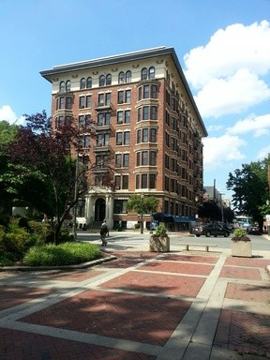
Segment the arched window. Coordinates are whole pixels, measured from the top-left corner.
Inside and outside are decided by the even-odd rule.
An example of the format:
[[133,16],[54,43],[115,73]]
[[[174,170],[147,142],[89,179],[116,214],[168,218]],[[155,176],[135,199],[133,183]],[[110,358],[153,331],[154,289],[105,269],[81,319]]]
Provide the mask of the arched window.
[[104,75],[100,75],[99,80],[99,86],[105,86],[105,76]]
[[111,74],[107,74],[106,77],[106,85],[111,85],[112,81],[112,77]]
[[148,78],[150,79],[154,79],[155,77],[155,67],[150,67],[148,71]]
[[88,88],[92,88],[92,78],[90,77],[87,78],[86,87]]
[[71,84],[70,80],[67,80],[66,83],[66,92],[69,92],[71,89]]
[[118,83],[121,84],[125,82],[125,76],[124,72],[121,71],[118,76]]
[[85,89],[86,85],[86,81],[85,78],[81,78],[80,83],[80,89]]
[[59,91],[60,93],[64,93],[65,91],[65,82],[63,81],[61,81],[59,85]]
[[129,69],[126,73],[125,77],[126,79],[126,83],[130,83],[131,82],[132,74],[130,70]]
[[141,71],[141,80],[147,80],[147,68],[143,68]]

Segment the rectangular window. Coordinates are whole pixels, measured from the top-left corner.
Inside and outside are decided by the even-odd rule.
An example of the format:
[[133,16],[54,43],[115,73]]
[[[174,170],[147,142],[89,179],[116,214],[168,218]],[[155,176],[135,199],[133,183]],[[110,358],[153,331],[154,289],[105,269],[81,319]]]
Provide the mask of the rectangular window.
[[140,128],[138,131],[137,129],[137,144],[141,143],[142,141],[142,132]]
[[126,90],[125,95],[125,103],[126,103],[130,104],[131,102],[131,90]]
[[125,113],[125,122],[126,124],[130,124],[131,113],[130,110],[126,110]]
[[115,189],[118,190],[121,188],[121,176],[120,175],[116,175],[115,178]]
[[154,142],[158,141],[156,139],[157,133],[157,129],[155,128],[150,128],[150,142]]
[[168,133],[166,131],[165,136],[165,142],[167,147],[170,147],[170,137]]
[[142,153],[141,161],[141,165],[148,165],[148,153],[149,155],[148,151],[142,151],[141,155]]
[[142,128],[142,142],[148,142],[148,128],[144,128],[143,130]]
[[121,132],[117,132],[116,135],[116,145],[122,145],[123,141],[123,133]]
[[149,85],[144,85],[143,88],[143,96],[144,100],[145,98],[149,98],[150,96],[150,90]]
[[100,106],[104,106],[105,104],[105,99],[104,94],[98,94],[98,105]]
[[139,189],[140,187],[140,175],[136,175],[136,189]]
[[150,109],[150,119],[153,120],[157,120],[157,107],[155,106],[151,106]]
[[151,98],[157,98],[157,85],[153,85],[155,84],[151,85]]
[[127,175],[123,175],[122,178],[122,189],[128,189],[129,185],[129,176]]
[[117,168],[121,167],[122,163],[122,154],[116,154],[115,157],[115,165]]
[[123,104],[124,102],[124,91],[119,91],[118,94],[118,104]]
[[143,120],[148,120],[149,118],[149,106],[144,106],[143,109]]
[[88,148],[90,145],[90,136],[88,135],[83,135],[85,136],[81,136],[80,140],[80,144],[82,148]]
[[86,97],[83,96],[79,97],[79,108],[85,108],[85,98]]
[[142,87],[139,87],[138,94],[138,100],[141,100],[142,98]]
[[149,188],[151,189],[155,189],[156,187],[156,174],[149,174]]
[[141,177],[141,188],[147,188],[147,174],[142,174]]
[[142,108],[139,108],[138,111],[138,121],[137,119],[138,122],[142,120]]
[[123,154],[123,167],[128,167],[129,165],[129,154]]
[[108,106],[111,104],[111,93],[106,93],[105,96],[105,105]]
[[128,131],[129,132],[124,132],[124,145],[129,145],[130,143],[130,132]]
[[86,108],[90,108],[92,104],[92,100],[91,102],[92,98],[91,95],[87,95],[86,97],[85,104]]
[[169,209],[169,205],[168,201],[165,201],[164,204],[164,212],[167,213],[168,213]]
[[165,156],[165,168],[169,169],[170,165],[170,160],[168,155],[166,153]]
[[165,176],[165,191],[169,191],[169,178]]
[[122,124],[123,122],[123,111],[118,111],[117,114],[117,124]]
[[66,97],[66,109],[72,109],[72,97]]
[[114,202],[114,213],[117,214],[125,214],[127,211],[127,200],[121,200],[115,199]]
[[136,157],[136,166],[140,166],[141,164],[140,160],[141,156],[141,153],[139,152],[137,152]]
[[154,166],[156,166],[156,159],[157,155],[156,151],[150,151],[150,154],[149,165]]
[[79,128],[86,126],[85,125],[85,119],[84,115],[80,115],[78,119],[79,121],[78,120],[79,124]]
[[64,109],[65,105],[65,98],[64,97],[60,97],[59,102],[59,109]]

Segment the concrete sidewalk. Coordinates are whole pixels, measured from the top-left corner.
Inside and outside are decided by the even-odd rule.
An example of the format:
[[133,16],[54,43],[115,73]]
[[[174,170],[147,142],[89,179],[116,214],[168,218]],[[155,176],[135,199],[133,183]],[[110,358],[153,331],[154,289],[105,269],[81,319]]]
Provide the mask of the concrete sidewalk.
[[227,252],[216,252],[208,253],[200,251],[192,252],[179,251],[166,254],[151,253],[146,251],[115,252],[117,259],[89,269],[69,272],[0,273],[0,360],[92,359],[111,360],[156,359],[160,360],[195,359],[205,360],[242,359],[270,359],[270,287],[269,276],[265,269],[270,263],[270,254],[265,252],[262,256],[250,259],[242,258],[231,258]]

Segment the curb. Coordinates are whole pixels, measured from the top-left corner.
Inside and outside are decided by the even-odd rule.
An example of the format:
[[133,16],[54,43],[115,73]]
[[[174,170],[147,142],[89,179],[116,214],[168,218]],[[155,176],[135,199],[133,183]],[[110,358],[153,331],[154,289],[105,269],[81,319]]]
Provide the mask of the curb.
[[29,271],[48,270],[67,270],[82,269],[105,262],[110,261],[117,258],[117,257],[113,255],[110,255],[105,257],[95,260],[79,264],[72,265],[54,266],[8,266],[0,267],[0,271]]

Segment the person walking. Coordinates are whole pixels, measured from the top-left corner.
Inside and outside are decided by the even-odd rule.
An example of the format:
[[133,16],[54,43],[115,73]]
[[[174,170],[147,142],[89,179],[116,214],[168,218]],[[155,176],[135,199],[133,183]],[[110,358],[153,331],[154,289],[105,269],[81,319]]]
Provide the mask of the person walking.
[[100,233],[102,244],[102,246],[106,246],[107,245],[106,236],[107,234],[109,237],[109,231],[108,227],[106,223],[106,221],[105,219],[101,225],[100,232]]

